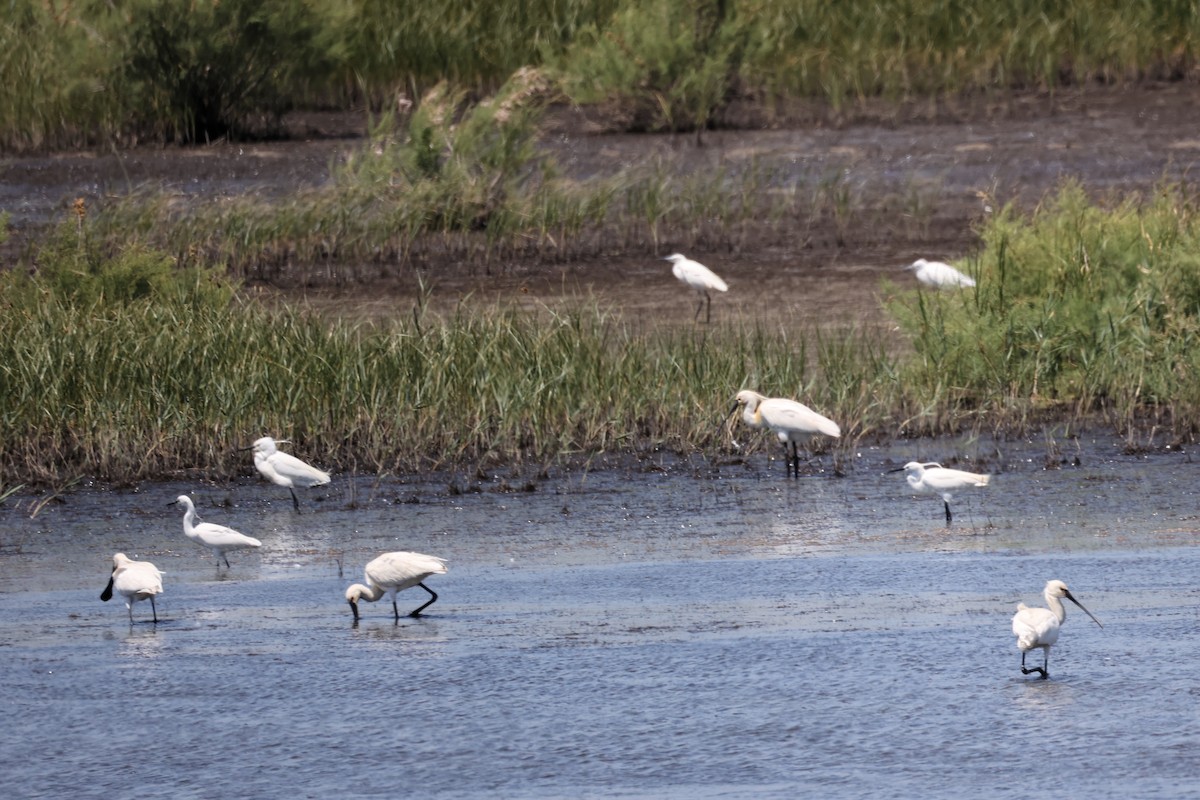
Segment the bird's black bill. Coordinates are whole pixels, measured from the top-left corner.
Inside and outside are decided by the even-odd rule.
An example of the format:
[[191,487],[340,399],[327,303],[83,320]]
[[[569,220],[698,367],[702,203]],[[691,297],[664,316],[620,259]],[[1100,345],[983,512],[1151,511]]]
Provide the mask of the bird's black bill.
[[359,616],[357,605],[354,601],[348,601],[349,604],[352,610],[354,620],[358,622]]
[[110,579],[106,587],[101,594],[100,597],[101,601],[107,602],[111,599],[113,592],[114,577],[110,575]]
[[905,471],[905,467],[900,467],[889,470],[886,470],[887,474],[896,473]]
[[1103,625],[1080,603],[1068,592],[1065,596],[1081,609],[1086,614],[1100,627],[1103,628]]
[[730,419],[736,411],[739,404],[735,404],[731,410],[718,422],[718,432],[727,426]]

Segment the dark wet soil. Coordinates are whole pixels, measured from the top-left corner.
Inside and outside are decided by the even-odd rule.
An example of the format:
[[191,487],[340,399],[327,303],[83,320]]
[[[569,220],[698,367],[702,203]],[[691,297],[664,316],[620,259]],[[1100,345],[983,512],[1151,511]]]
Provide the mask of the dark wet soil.
[[[748,234],[721,248],[689,247],[686,252],[726,277],[731,290],[714,302],[714,321],[742,318],[775,323],[878,324],[878,298],[888,279],[902,285],[912,277],[898,269],[918,257],[952,260],[969,254],[976,245],[976,225],[996,204],[1014,200],[1028,209],[1068,177],[1097,193],[1147,192],[1164,177],[1188,180],[1200,154],[1200,85],[1184,82],[977,98],[970,102],[861,107],[847,114],[795,113],[787,126],[708,131],[698,147],[694,135],[607,133],[595,112],[560,110],[550,116],[543,141],[569,175],[584,180],[660,158],[681,172],[767,166],[801,192],[840,191],[848,200],[849,215],[806,218],[768,238]],[[307,114],[291,119],[291,140],[46,155],[0,159],[0,208],[10,213],[17,233],[66,213],[75,197],[102,198],[150,186],[199,197],[227,197],[249,192],[281,195],[328,181],[331,164],[365,143],[365,118],[357,114]],[[695,305],[657,257],[684,247],[666,239],[654,253],[569,263],[443,264],[433,274],[399,266],[362,272],[370,276],[341,286],[279,278],[249,284],[260,295],[361,316],[409,314],[423,285],[433,291],[434,306],[451,307],[465,296],[475,301],[556,305],[564,299],[593,298],[634,318],[690,322]]]

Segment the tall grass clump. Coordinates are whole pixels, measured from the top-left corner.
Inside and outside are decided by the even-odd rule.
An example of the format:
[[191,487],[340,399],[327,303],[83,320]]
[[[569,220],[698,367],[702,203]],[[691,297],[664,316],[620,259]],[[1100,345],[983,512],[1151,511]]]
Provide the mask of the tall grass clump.
[[0,17],[0,150],[17,151],[53,146],[79,146],[101,141],[120,125],[121,113],[120,105],[109,91],[104,79],[111,66],[111,54],[106,51],[97,32],[73,19],[68,13],[56,14],[53,5],[35,0],[4,0]]
[[664,128],[671,130],[703,130],[716,110],[725,104],[738,65],[745,29],[735,15],[736,4],[711,0],[655,0],[649,3],[621,3],[609,19],[583,26],[559,63],[565,91],[578,102],[601,105],[610,114],[625,118],[624,127],[633,130]]
[[1094,204],[1077,184],[1068,183],[1026,217],[1009,205],[982,229],[983,248],[969,267],[978,277],[978,287],[949,295],[921,292],[898,296],[889,308],[912,338],[916,356],[902,378],[910,392],[914,429],[932,432],[966,416],[986,417],[995,425],[1021,425],[1049,414],[1083,417],[1099,413],[1127,434],[1136,435],[1147,422],[1188,440],[1196,433],[1200,396],[1200,224],[1195,197],[1178,184],[1163,184],[1149,198],[1132,197],[1102,205]]
[[[839,110],[875,98],[899,101],[1026,88],[1044,89],[1146,79],[1186,80],[1196,62],[1200,17],[1195,3],[1070,0],[1049,4],[1027,0],[900,0],[888,3],[803,0],[536,0],[532,2],[464,0],[438,4],[392,3],[381,0],[161,0],[49,2],[41,0],[4,0],[0,39],[0,145],[17,148],[154,140],[207,141],[225,135],[267,134],[280,113],[293,107],[389,110],[419,99],[442,81],[476,99],[496,90],[521,68],[547,69],[575,103],[597,105],[608,125],[633,130],[701,130],[710,125],[759,121],[776,109],[813,103]],[[724,114],[731,108],[766,112]]]
[[592,27],[610,16],[617,0],[532,0],[528,2],[491,2],[487,0],[464,0],[439,4],[397,3],[386,0],[353,0],[334,4],[333,25],[343,61],[358,86],[376,108],[390,108],[397,92],[416,100],[442,81],[481,97],[493,93],[518,69],[541,66],[546,57],[559,53],[575,39],[581,29]]
[[0,374],[5,400],[0,416],[0,470],[9,481],[58,486],[88,475],[103,481],[131,481],[189,473],[226,478],[247,467],[236,448],[265,433],[294,438],[332,468],[369,472],[477,468],[505,464],[545,465],[605,453],[640,455],[710,450],[724,440],[716,427],[735,390],[750,385],[782,393],[803,391],[815,407],[869,424],[875,410],[847,380],[816,381],[819,373],[836,374],[829,358],[845,359],[846,353],[810,346],[803,336],[744,328],[710,332],[656,327],[647,331],[595,304],[527,312],[504,307],[466,310],[444,317],[423,313],[376,326],[328,320],[294,309],[274,311],[240,299],[235,287],[210,270],[182,269],[169,257],[144,246],[109,252],[82,226],[72,223],[37,254],[37,272],[4,272],[5,313],[0,316]]
[[134,129],[166,141],[205,142],[225,137],[243,135],[251,129],[269,133],[278,128],[280,115],[294,106],[312,81],[327,80],[335,66],[319,37],[322,19],[306,3],[289,0],[137,0],[125,7],[126,27],[114,39],[125,52],[119,77],[129,96],[129,111]]
[[836,107],[875,96],[903,99],[968,91],[1032,87],[1052,90],[1064,85],[1183,76],[1195,61],[1200,17],[1194,4],[1075,0],[1051,4],[1020,0],[977,2],[954,0],[906,0],[890,3],[829,3],[771,0],[757,4],[742,71],[745,82],[776,98],[819,97]]
[[623,0],[609,18],[583,27],[555,63],[562,71],[565,91],[580,103],[604,103],[609,121],[634,129],[684,129],[709,125],[732,100],[748,100],[767,111],[797,101],[818,101],[837,111],[874,98],[902,101],[972,92],[1032,88],[1054,90],[1062,86],[1185,77],[1196,60],[1200,15],[1193,3],[1072,2],[1048,4],[1025,0],[908,0],[886,3],[773,0],[742,2],[699,0],[676,3]]

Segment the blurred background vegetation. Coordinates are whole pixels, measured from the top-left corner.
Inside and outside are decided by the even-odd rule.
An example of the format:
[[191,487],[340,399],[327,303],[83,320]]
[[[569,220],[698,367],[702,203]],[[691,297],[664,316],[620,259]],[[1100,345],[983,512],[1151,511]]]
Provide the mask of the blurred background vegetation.
[[382,113],[417,102],[441,82],[469,99],[488,96],[522,68],[537,68],[550,77],[561,99],[599,109],[608,125],[629,130],[696,130],[728,121],[725,113],[733,104],[750,105],[767,121],[797,102],[819,102],[836,110],[876,98],[900,100],[943,95],[1186,76],[1195,64],[1199,14],[1196,3],[1179,0],[904,0],[886,3],[846,0],[456,0],[444,3],[366,0],[0,0],[0,147],[12,150],[153,141],[203,142],[222,137],[267,136],[278,133],[281,114],[293,109],[363,109]]

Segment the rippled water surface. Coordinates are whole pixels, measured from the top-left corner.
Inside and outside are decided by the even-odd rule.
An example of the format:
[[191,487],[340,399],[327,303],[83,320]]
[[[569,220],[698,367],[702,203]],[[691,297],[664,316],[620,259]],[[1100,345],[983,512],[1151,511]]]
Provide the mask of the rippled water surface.
[[[251,480],[231,486],[147,485],[134,492],[79,491],[30,515],[38,498],[11,499],[0,511],[0,695],[5,717],[0,742],[6,797],[138,797],[799,797],[1186,797],[1200,784],[1197,512],[1200,469],[1187,455],[1125,456],[1111,443],[1092,442],[1082,452],[1082,466],[1045,471],[1043,455],[1005,454],[992,486],[956,501],[955,525],[947,531],[938,498],[913,496],[886,468],[925,453],[867,451],[840,480],[821,473],[790,482],[762,454],[737,464],[552,476],[528,491],[450,493],[446,483],[341,481],[294,513],[287,493]],[[428,582],[441,596],[422,618],[394,621],[388,603],[366,604],[356,627],[341,595],[372,556],[396,548],[447,557],[451,571]],[[1016,602],[1039,603],[1042,585],[1060,577],[1105,626],[1101,630],[1071,606],[1046,682],[1022,676],[1009,624]],[[132,627],[122,603],[98,600],[115,551],[155,562],[166,574],[155,626],[146,603],[136,605]],[[261,551],[231,554],[228,570],[182,536],[179,512],[165,505],[182,491],[192,492],[203,516],[263,539]],[[400,594],[401,611],[425,601],[420,589]]]

